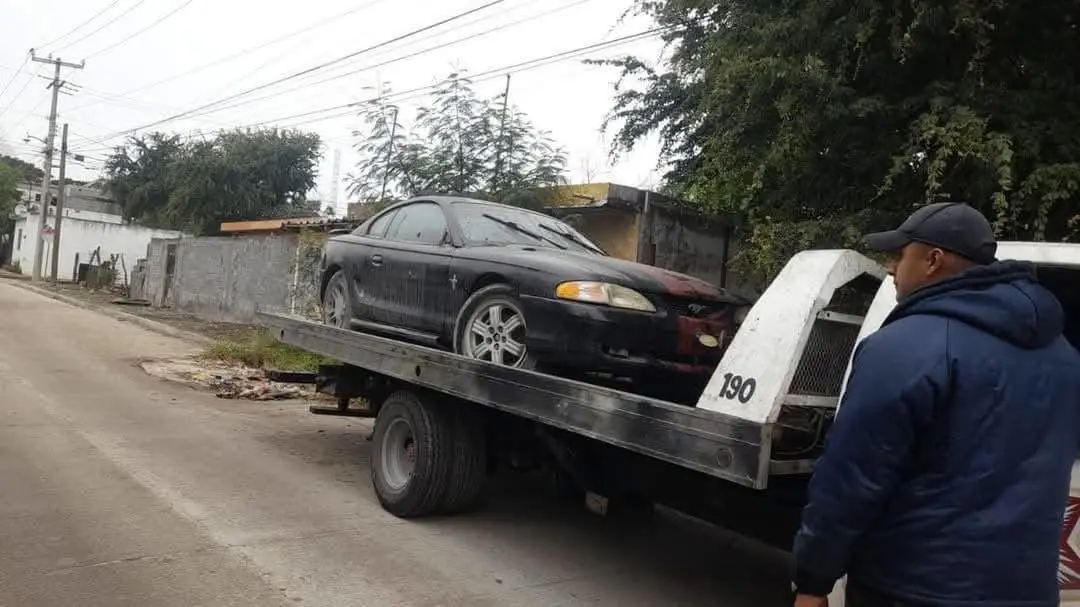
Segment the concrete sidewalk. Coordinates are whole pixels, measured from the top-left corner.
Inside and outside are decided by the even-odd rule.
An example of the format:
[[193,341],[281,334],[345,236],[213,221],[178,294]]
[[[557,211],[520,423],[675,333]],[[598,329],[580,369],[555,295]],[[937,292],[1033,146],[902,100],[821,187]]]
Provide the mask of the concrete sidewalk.
[[159,334],[195,342],[201,345],[207,345],[214,342],[211,338],[189,331],[182,330],[164,323],[153,320],[106,306],[85,301],[55,292],[46,287],[30,284],[27,277],[0,270],[0,278],[5,283],[70,305],[100,313],[120,321],[128,322]]
[[17,273],[11,272],[7,270],[0,268],[0,279],[19,280],[28,280],[31,278],[29,276]]

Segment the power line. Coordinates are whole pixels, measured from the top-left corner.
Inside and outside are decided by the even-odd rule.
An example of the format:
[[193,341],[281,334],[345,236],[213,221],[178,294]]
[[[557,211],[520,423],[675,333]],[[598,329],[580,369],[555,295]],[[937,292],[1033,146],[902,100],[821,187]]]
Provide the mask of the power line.
[[230,105],[193,114],[187,117],[205,116],[210,113],[219,112],[279,96],[298,90],[308,88],[396,63],[465,42],[483,37],[490,34],[559,12],[582,4],[591,0],[578,0],[569,4],[492,28],[404,55],[312,82],[305,82],[291,88],[252,99],[242,100]]
[[31,53],[28,52],[22,63],[9,80],[7,81],[2,89],[0,89],[0,98],[2,98],[4,94],[21,73],[24,68],[30,60]]
[[[486,35],[538,19],[575,7],[591,0],[577,0],[568,4],[546,11],[526,17],[460,38],[430,47],[408,54],[309,83],[303,83],[291,88],[251,99],[241,100],[228,105],[190,114],[185,117],[189,118],[204,117],[209,114],[223,111],[283,95],[299,89],[309,88],[338,79],[368,71],[409,59],[454,45],[480,38]],[[474,20],[471,24],[484,20]],[[206,120],[212,123],[216,121]]]
[[114,0],[89,18],[80,23],[75,27],[64,34],[40,46],[40,48],[45,48],[50,46],[69,36],[83,27],[87,25],[98,17],[106,12],[116,5],[120,0]]
[[146,32],[172,16],[192,3],[195,0],[186,0],[172,10],[141,29],[114,43],[85,56],[88,58],[102,54],[111,50],[125,43],[133,38]]
[[[412,39],[406,46],[443,35],[450,32],[465,28],[474,24],[489,20],[507,13],[513,12],[530,5],[538,2],[541,0],[526,0],[524,4],[512,7],[504,11],[493,14],[483,15],[471,20],[461,23],[450,29],[440,32],[432,32],[425,36]],[[268,59],[258,66],[250,70],[251,73],[257,73],[272,62],[281,57],[285,53],[280,53],[269,59]],[[287,90],[288,91],[296,90],[309,85],[302,84]],[[344,62],[339,67],[347,67],[353,60]],[[388,51],[394,49],[385,49]]]
[[30,76],[8,104],[7,106],[0,110],[0,116],[6,113],[14,104],[18,100],[29,85],[40,73],[40,68],[39,68]]
[[[607,41],[597,43],[510,65],[492,69],[465,78],[473,82],[481,82],[542,67],[591,52],[618,46],[652,37],[671,28],[657,28]],[[443,85],[443,81],[434,84],[354,102],[265,121],[251,125],[256,126],[349,108],[351,110],[344,115],[352,114],[354,108],[378,100],[391,100],[399,102],[423,96]],[[304,124],[311,121],[306,121],[298,124]]]
[[[144,101],[136,99],[113,94],[98,90],[86,87],[82,87],[79,93],[88,95],[96,98],[102,101],[107,101],[122,106],[148,111],[161,112],[159,111],[173,112],[180,111],[178,107],[174,106],[155,103],[148,103]],[[203,118],[204,121],[215,124],[220,124],[216,121]],[[70,114],[75,110],[71,110],[66,113]],[[80,119],[81,122],[88,122],[84,119]]]
[[[122,98],[133,93],[150,89],[255,52],[275,45],[328,24],[338,22],[343,18],[370,8],[387,0],[372,0],[348,10],[341,12],[299,29],[261,44],[241,50],[226,56],[200,65],[180,73],[116,94],[107,94],[113,97]],[[99,104],[103,100],[95,100],[73,108],[68,112],[75,112]],[[449,31],[491,19],[495,15],[488,15],[465,23]],[[248,71],[252,74],[257,73],[274,59],[270,58],[259,66]],[[571,5],[537,16],[537,18],[591,0],[579,0]],[[415,40],[419,42],[440,35],[439,33],[435,33]],[[266,95],[255,99],[254,101],[270,98],[276,95]],[[301,85],[284,91],[288,92],[306,86]],[[531,0],[529,5],[540,0]],[[224,109],[236,107],[231,105]]]
[[94,35],[118,20],[136,9],[146,1],[144,0],[137,0],[137,2],[132,6],[106,22],[96,29],[57,49],[53,52],[58,52],[68,48]]
[[180,113],[143,125],[111,134],[101,140],[113,138],[169,122],[217,105],[313,72],[393,43],[430,30],[503,2],[506,0],[493,0],[483,5],[457,14],[391,39],[365,48],[269,82]]
[[264,43],[238,51],[230,55],[202,64],[184,72],[148,84],[124,91],[122,96],[156,87],[160,85],[226,62],[231,60],[280,43],[297,36],[306,33],[330,23],[336,22],[343,18],[372,7],[387,0],[374,0],[337,14],[289,33],[283,36],[276,37]]
[[[603,50],[654,37],[671,29],[671,27],[660,27],[606,41],[592,44],[505,66],[487,70],[466,78],[473,82],[480,82],[535,69],[570,59],[599,50]],[[197,132],[186,138],[209,134],[219,134],[235,128],[249,128],[302,118],[337,112],[331,115],[306,120],[287,126],[291,128],[313,122],[317,122],[352,115],[359,106],[379,100],[399,102],[425,96],[445,83],[441,81],[433,84],[320,109],[307,111],[239,126],[219,129],[209,133]],[[99,144],[113,137],[96,138],[92,143]],[[106,148],[84,148],[88,150],[111,149],[116,146],[110,146]]]

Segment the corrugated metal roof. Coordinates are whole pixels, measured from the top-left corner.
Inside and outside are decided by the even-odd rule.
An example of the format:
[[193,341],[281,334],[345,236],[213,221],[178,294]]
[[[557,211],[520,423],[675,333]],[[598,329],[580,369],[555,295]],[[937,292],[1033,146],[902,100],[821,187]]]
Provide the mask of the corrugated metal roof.
[[341,219],[317,217],[304,217],[300,218],[271,219],[245,221],[223,222],[220,226],[220,232],[227,234],[290,230],[308,227],[322,227],[329,228],[352,223]]

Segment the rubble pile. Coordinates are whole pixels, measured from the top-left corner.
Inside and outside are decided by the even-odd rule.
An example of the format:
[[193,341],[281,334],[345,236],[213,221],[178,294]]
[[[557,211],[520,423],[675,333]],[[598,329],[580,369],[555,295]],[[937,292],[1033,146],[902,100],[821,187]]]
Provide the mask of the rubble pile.
[[277,382],[269,380],[264,370],[229,364],[192,358],[168,361],[145,361],[140,366],[149,374],[213,392],[217,397],[225,399],[240,399],[262,401],[304,398],[311,396],[311,389],[307,386]]

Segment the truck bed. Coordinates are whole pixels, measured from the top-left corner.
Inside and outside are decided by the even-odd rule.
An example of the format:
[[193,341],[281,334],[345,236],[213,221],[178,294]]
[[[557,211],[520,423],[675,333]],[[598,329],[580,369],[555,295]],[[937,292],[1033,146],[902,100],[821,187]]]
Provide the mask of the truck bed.
[[698,409],[522,369],[504,367],[439,350],[331,327],[293,316],[259,313],[258,322],[272,331],[280,341],[407,384],[502,411],[745,486],[753,486],[762,447],[763,425],[720,413]]

